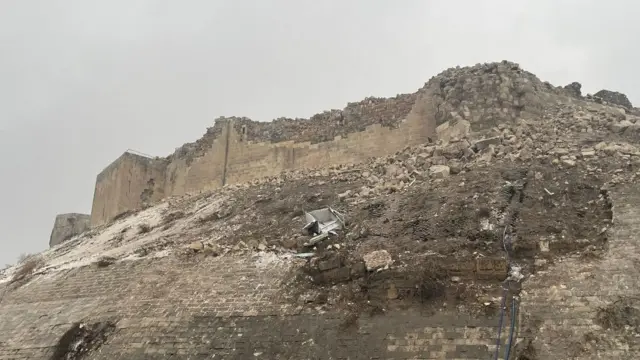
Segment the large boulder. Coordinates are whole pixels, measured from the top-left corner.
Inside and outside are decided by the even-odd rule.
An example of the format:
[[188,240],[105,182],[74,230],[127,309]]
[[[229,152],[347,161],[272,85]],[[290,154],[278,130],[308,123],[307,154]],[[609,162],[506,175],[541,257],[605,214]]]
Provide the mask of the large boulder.
[[56,216],[52,232],[50,237],[49,246],[52,247],[65,241],[88,230],[90,226],[90,215],[75,213],[69,213],[65,214],[60,214]]

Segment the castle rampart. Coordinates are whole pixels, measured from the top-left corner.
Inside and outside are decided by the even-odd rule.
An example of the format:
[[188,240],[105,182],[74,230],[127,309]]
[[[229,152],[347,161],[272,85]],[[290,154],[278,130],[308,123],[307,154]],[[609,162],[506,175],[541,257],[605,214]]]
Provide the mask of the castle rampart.
[[97,176],[91,215],[91,226],[102,224],[120,213],[138,208],[146,203],[157,201],[164,197],[164,176],[168,162],[164,159],[151,158],[129,152],[125,152]]
[[542,116],[544,105],[548,98],[571,100],[567,89],[555,88],[523,70],[516,64],[504,61],[500,63],[480,64],[470,67],[448,69],[434,77],[415,93],[399,95],[386,99],[369,97],[359,103],[350,103],[342,110],[331,110],[313,116],[309,119],[277,119],[271,122],[259,122],[241,117],[219,118],[200,140],[183,145],[165,159],[152,159],[127,153],[113,163],[98,176],[91,218],[92,226],[104,224],[121,212],[138,208],[145,203],[159,200],[166,196],[177,195],[218,188],[228,184],[248,182],[263,177],[276,175],[284,170],[323,167],[340,164],[361,162],[369,158],[389,155],[407,146],[421,144],[436,136],[435,126],[445,123],[454,124],[459,121],[467,122],[471,130],[479,135],[501,123]]
[[186,144],[165,159],[150,158],[127,152],[98,175],[94,197],[91,221],[92,226],[104,224],[120,213],[141,207],[145,203],[159,200],[166,196],[177,195],[221,187],[227,184],[248,182],[263,177],[276,175],[284,170],[320,167],[338,164],[362,162],[371,157],[388,155],[408,146],[426,142],[436,128],[426,117],[409,116],[417,94],[408,94],[388,99],[368,98],[358,103],[351,103],[343,110],[335,110],[316,115],[309,119],[277,119],[270,123],[253,121],[247,118],[219,118],[201,139],[193,143]]

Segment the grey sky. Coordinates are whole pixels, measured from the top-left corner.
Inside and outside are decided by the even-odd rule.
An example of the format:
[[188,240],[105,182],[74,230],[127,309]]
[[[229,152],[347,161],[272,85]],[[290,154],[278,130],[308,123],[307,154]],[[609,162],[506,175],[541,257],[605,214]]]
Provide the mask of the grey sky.
[[154,155],[167,155],[184,142],[197,140],[216,117],[237,115],[265,121],[279,116],[304,117],[372,95],[387,96],[414,91],[432,76],[448,67],[506,59],[520,63],[523,67],[558,86],[578,80],[586,93],[605,88],[625,92],[634,103],[640,104],[640,71],[634,67],[640,63],[636,37],[640,30],[637,14],[640,6],[633,1],[551,0],[445,0],[322,0],[180,0],[4,0],[0,2],[0,149],[4,157],[0,187],[4,192],[0,209],[0,264],[13,263],[20,253],[45,250],[56,213],[90,211],[96,174],[128,148]]

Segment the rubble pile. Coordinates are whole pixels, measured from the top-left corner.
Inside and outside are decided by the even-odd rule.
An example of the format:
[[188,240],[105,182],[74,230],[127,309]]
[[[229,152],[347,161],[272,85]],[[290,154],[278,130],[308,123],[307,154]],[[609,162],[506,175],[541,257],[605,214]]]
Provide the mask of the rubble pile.
[[[104,267],[128,257],[178,256],[189,262],[206,257],[233,256],[255,256],[257,264],[274,261],[294,265],[291,301],[303,307],[331,307],[347,304],[375,304],[375,309],[385,309],[397,300],[415,300],[484,311],[495,308],[496,282],[506,280],[513,268],[506,262],[504,238],[509,236],[513,260],[518,262],[518,282],[562,256],[581,254],[597,255],[606,245],[606,230],[612,225],[606,189],[619,183],[635,181],[638,175],[640,119],[631,109],[580,95],[580,83],[557,88],[543,82],[513,63],[503,62],[447,70],[429,80],[417,94],[389,99],[368,99],[364,103],[350,104],[343,112],[328,112],[316,123],[307,120],[304,132],[284,120],[267,125],[236,119],[237,126],[246,126],[250,139],[275,141],[300,130],[300,136],[288,140],[313,141],[308,135],[327,122],[342,122],[344,131],[363,125],[357,115],[373,111],[393,123],[406,116],[428,115],[437,118],[437,137],[430,143],[409,147],[392,155],[360,163],[284,172],[280,175],[195,194],[167,198],[153,208],[142,210],[91,231],[72,245],[51,249],[48,258],[60,257],[62,264],[78,260],[67,254],[102,241],[121,252],[110,249],[107,257],[95,257]],[[335,214],[338,224],[319,215],[318,211]],[[208,135],[211,140],[218,130],[210,129]]]
[[619,92],[612,91],[608,90],[601,90],[594,94],[594,97],[598,98],[608,103],[622,106],[628,109],[633,109],[632,103],[631,103],[626,95]]
[[[222,216],[218,215],[215,219],[224,221],[225,227],[234,229],[233,234],[223,239],[206,242],[198,241],[189,248],[197,252],[217,255],[266,251],[286,252],[307,251],[303,246],[310,239],[299,231],[304,225],[304,211],[331,205],[351,215],[366,208],[370,217],[375,210],[384,212],[385,202],[392,202],[391,198],[408,196],[416,189],[427,189],[435,194],[449,192],[453,188],[462,194],[471,185],[479,170],[487,172],[507,167],[523,167],[540,166],[565,175],[570,170],[581,176],[597,176],[610,185],[623,181],[633,181],[638,173],[628,173],[637,165],[640,148],[626,141],[625,134],[634,131],[638,118],[619,109],[586,102],[579,104],[546,107],[544,116],[536,120],[518,120],[500,124],[485,131],[481,139],[465,125],[466,120],[458,120],[453,126],[449,120],[439,126],[443,138],[434,143],[408,148],[391,156],[373,159],[363,164],[343,165],[320,169],[288,171],[276,177],[260,179],[249,184],[232,185],[205,195],[209,197],[223,196],[229,199]],[[341,243],[371,237],[367,232],[367,225],[356,222],[327,244],[341,249]],[[178,199],[173,199],[174,206],[178,206]],[[535,176],[541,177],[543,172],[538,172]],[[501,181],[496,179],[496,189]]]
[[632,135],[640,131],[640,117],[626,114],[618,109],[567,107],[560,107],[554,112],[537,121],[520,120],[513,124],[500,124],[490,130],[489,137],[474,140],[474,134],[467,131],[460,137],[448,141],[407,148],[395,155],[372,159],[366,164],[342,165],[313,171],[299,170],[285,172],[281,176],[261,179],[248,184],[230,185],[226,189],[240,189],[252,186],[279,185],[287,181],[318,177],[330,177],[348,182],[358,176],[365,180],[365,185],[356,191],[348,191],[339,195],[341,199],[360,197],[374,197],[382,193],[403,190],[418,181],[437,182],[441,179],[463,172],[467,169],[494,163],[525,163],[531,161],[566,166],[575,166],[577,162],[600,164],[601,159],[613,156],[622,161],[633,161],[640,151],[637,146],[616,135]]

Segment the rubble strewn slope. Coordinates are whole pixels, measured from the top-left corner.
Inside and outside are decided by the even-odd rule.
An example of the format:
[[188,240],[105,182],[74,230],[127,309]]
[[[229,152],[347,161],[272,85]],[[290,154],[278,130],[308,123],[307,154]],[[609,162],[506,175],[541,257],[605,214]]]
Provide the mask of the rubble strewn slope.
[[[638,174],[640,122],[631,109],[580,96],[542,82],[514,64],[502,62],[448,70],[430,80],[420,92],[415,112],[436,115],[439,136],[432,143],[407,148],[393,155],[357,164],[288,172],[248,184],[233,185],[214,191],[166,199],[154,206],[126,215],[41,253],[41,264],[28,276],[14,281],[22,266],[6,269],[0,282],[11,283],[9,289],[27,285],[32,276],[54,276],[60,270],[84,266],[103,266],[146,258],[177,257],[189,262],[212,257],[251,257],[257,262],[275,262],[291,267],[291,276],[283,280],[283,299],[303,311],[344,311],[352,321],[363,314],[383,314],[391,309],[416,306],[436,312],[445,307],[468,314],[498,313],[502,280],[511,279],[516,294],[531,275],[571,256],[594,262],[606,255],[608,232],[613,225],[609,189],[623,183],[634,183]],[[329,206],[347,215],[347,226],[313,246],[305,246],[311,236],[304,233],[304,212]],[[509,267],[518,269],[518,274],[508,273]],[[504,249],[507,234],[510,248]],[[482,94],[499,94],[495,99]],[[375,257],[379,265],[370,265]]]

